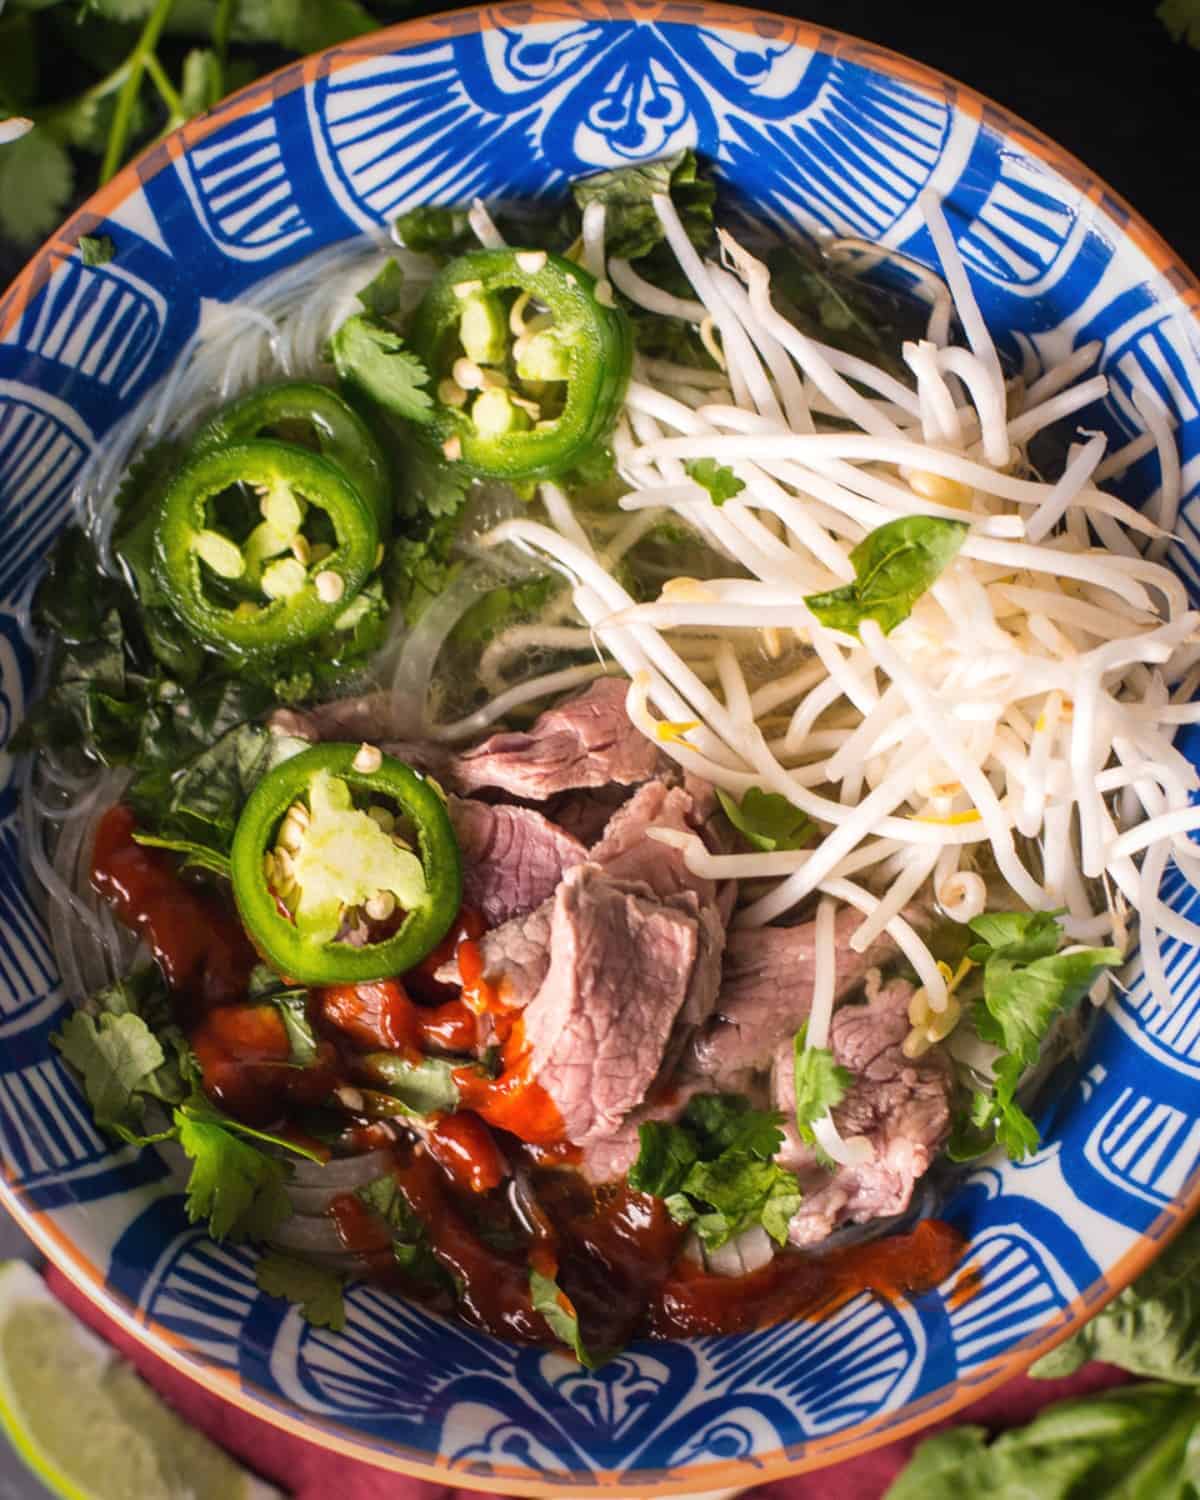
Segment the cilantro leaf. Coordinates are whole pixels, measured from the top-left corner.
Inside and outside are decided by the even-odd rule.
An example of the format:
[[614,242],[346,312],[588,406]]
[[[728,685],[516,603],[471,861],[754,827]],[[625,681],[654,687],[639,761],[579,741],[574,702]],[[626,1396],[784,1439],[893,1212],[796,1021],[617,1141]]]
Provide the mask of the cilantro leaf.
[[873,530],[849,554],[857,576],[854,582],[829,591],[807,596],[805,602],[823,626],[857,636],[861,622],[873,618],[887,635],[910,615],[912,608],[959,551],[969,531],[968,523],[927,516],[905,516]]
[[984,913],[967,924],[979,941],[968,948],[968,957],[983,967],[983,995],[971,1008],[970,1019],[979,1037],[999,1049],[990,1090],[974,1092],[967,1113],[956,1124],[948,1149],[954,1160],[966,1160],[982,1153],[995,1141],[1015,1160],[1021,1160],[1038,1148],[1038,1129],[1014,1098],[1024,1072],[1037,1061],[1044,1038],[1057,1018],[1080,1002],[1101,968],[1120,965],[1123,956],[1115,947],[1058,951],[1065,935],[1053,912],[1019,913]]
[[744,794],[740,804],[722,788],[717,788],[717,797],[728,820],[753,846],[766,852],[801,849],[813,835],[814,825],[806,814],[780,794],[752,787]]
[[96,266],[106,264],[116,256],[116,247],[110,236],[95,237],[84,235],[79,238],[79,250],[82,263],[86,266]]
[[686,462],[684,466],[689,476],[708,493],[714,505],[720,506],[744,490],[746,484],[730,469],[710,457]]
[[425,388],[430,380],[428,371],[395,330],[364,314],[355,314],[345,320],[331,337],[330,353],[340,379],[361,392],[388,412],[408,421],[423,424],[430,420],[433,402]]
[[967,924],[982,941],[968,949],[968,957],[984,966],[983,1002],[987,1013],[976,1020],[979,1032],[1027,1067],[1037,1060],[1040,1044],[1056,1017],[1076,1004],[1087,992],[1100,968],[1119,965],[1123,955],[1115,948],[1086,948],[1057,952],[1064,933],[1052,913],[1029,914],[984,914]]
[[345,1328],[346,1314],[343,1294],[348,1278],[328,1268],[272,1249],[262,1255],[256,1266],[256,1284],[267,1295],[283,1298],[299,1305],[302,1316],[311,1325],[340,1332]]
[[399,538],[392,543],[387,562],[389,591],[410,627],[419,619],[424,610],[445,588],[461,565],[451,555],[459,530],[458,515],[451,514],[438,517],[421,537]]
[[799,1206],[800,1192],[795,1176],[772,1160],[782,1144],[781,1117],[777,1112],[754,1110],[741,1095],[695,1095],[678,1123],[647,1122],[639,1127],[639,1156],[627,1175],[630,1188],[662,1198],[675,1221],[690,1224],[705,1244],[714,1249],[752,1225],[761,1224],[779,1243],[786,1241],[788,1224]]
[[74,189],[74,172],[67,150],[44,128],[36,128],[0,149],[0,233],[21,245],[27,245],[45,236],[62,221]]
[[394,258],[390,258],[369,284],[357,293],[357,298],[367,313],[377,319],[386,320],[394,316],[401,309],[404,278],[403,269]]
[[661,244],[665,237],[652,202],[654,195],[670,195],[691,240],[699,247],[705,247],[712,235],[716,186],[706,177],[702,176],[694,153],[689,149],[670,157],[598,173],[578,180],[572,185],[572,195],[580,212],[594,201],[606,204],[605,236],[608,255],[631,260],[641,259]]
[[852,1082],[852,1076],[846,1068],[836,1064],[831,1049],[807,1046],[808,1023],[806,1021],[794,1036],[795,1119],[799,1134],[806,1143],[815,1145],[813,1124],[841,1102]]
[[83,1076],[85,1092],[97,1127],[133,1136],[140,1131],[144,1110],[144,1100],[138,1096],[150,1092],[149,1082],[167,1060],[160,1043],[140,1017],[130,1012],[122,1015],[102,1014],[98,1021],[83,1011],[76,1011],[66,1019],[60,1031],[50,1038],[63,1057]]
[[293,1212],[285,1187],[287,1167],[240,1137],[238,1131],[270,1140],[223,1116],[197,1099],[177,1108],[174,1116],[180,1145],[193,1162],[187,1190],[186,1211],[192,1223],[207,1218],[210,1235],[217,1240],[266,1239]]
[[555,1337],[573,1351],[580,1364],[589,1369],[597,1368],[605,1360],[593,1356],[584,1344],[575,1307],[560,1287],[556,1279],[531,1267],[530,1280],[530,1296],[534,1311],[542,1315]]

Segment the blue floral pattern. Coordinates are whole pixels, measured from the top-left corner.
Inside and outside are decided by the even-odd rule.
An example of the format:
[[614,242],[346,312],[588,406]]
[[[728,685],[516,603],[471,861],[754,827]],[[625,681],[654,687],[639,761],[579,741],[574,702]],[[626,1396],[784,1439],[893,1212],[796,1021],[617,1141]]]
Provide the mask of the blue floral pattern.
[[[664,4],[560,0],[463,12],[358,42],[247,92],[189,131],[185,149],[148,158],[99,217],[90,211],[41,254],[0,310],[0,729],[5,740],[23,713],[37,652],[25,614],[39,559],[66,516],[74,476],[114,422],[163,375],[197,324],[203,297],[229,298],[271,272],[421,200],[555,194],[572,176],[694,146],[742,201],[795,230],[863,235],[930,259],[916,201],[926,186],[940,190],[986,317],[1017,350],[1036,353],[1098,338],[1115,397],[1099,418],[1117,437],[1131,432],[1130,381],[1149,380],[1178,418],[1186,495],[1174,561],[1192,589],[1200,583],[1200,327],[1185,306],[1186,274],[1138,249],[1113,202],[990,107],[842,40],[753,13]],[[937,1292],[895,1305],[864,1294],[822,1319],[725,1339],[638,1346],[593,1375],[558,1354],[508,1347],[360,1285],[349,1291],[347,1331],[332,1336],[256,1290],[252,1252],[215,1246],[187,1223],[165,1159],[118,1149],[95,1133],[75,1084],[47,1043],[66,1002],[20,861],[11,761],[0,763],[0,1130],[10,1200],[44,1216],[106,1271],[107,1289],[150,1327],[183,1342],[190,1360],[239,1380],[246,1402],[351,1440],[379,1461],[449,1462],[464,1480],[650,1483],[667,1472],[700,1488],[743,1482],[926,1413],[939,1416],[1008,1361],[1062,1329],[1129,1256],[1169,1231],[1200,1199],[1200,953],[1166,945],[1177,1005],[1162,1015],[1136,977],[1097,1025],[1084,1061],[1065,1074],[1031,1162],[980,1166],[944,1208],[970,1242],[963,1266]],[[111,232],[122,250],[115,264],[86,268],[71,247],[80,232]],[[1154,492],[1156,466],[1147,459],[1125,476],[1124,491],[1137,502]],[[1178,881],[1165,894],[1182,911],[1193,898]],[[1184,749],[1200,761],[1200,736],[1189,730]]]

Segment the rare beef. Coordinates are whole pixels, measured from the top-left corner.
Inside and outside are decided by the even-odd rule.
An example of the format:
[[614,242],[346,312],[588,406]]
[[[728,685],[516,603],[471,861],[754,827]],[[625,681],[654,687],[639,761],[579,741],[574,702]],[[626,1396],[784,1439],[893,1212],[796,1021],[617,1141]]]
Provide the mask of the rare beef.
[[914,989],[902,978],[881,985],[876,974],[867,983],[867,1004],[844,1006],[833,1016],[829,1045],[837,1062],[853,1073],[853,1082],[832,1116],[842,1137],[862,1136],[874,1150],[871,1159],[859,1165],[839,1166],[831,1173],[821,1169],[811,1148],[801,1141],[794,1125],[794,1056],[790,1041],[778,1048],[773,1079],[775,1105],[786,1115],[785,1143],[777,1159],[800,1175],[804,1198],[790,1225],[789,1238],[797,1247],[816,1244],[841,1225],[900,1214],[908,1208],[914,1187],[940,1149],[949,1129],[952,1076],[948,1062],[937,1049],[914,1061],[905,1057],[901,1046],[910,1029],[907,1007]]
[[[714,1016],[690,1047],[686,1063],[687,1072],[710,1078],[716,1087],[739,1088],[749,1072],[767,1067],[779,1043],[790,1039],[807,1017],[811,1006],[815,966],[814,921],[791,927],[735,928],[727,936],[721,985]],[[888,961],[897,951],[891,939],[884,935],[861,955],[850,948],[850,939],[864,918],[852,908],[842,908],[836,919],[835,937],[837,958],[835,998],[840,999],[862,981],[868,969]]]
[[568,871],[555,895],[550,923],[549,968],[523,1019],[532,1073],[557,1105],[568,1140],[580,1144],[613,1135],[631,1112],[641,1105],[660,1070],[669,1037],[687,995],[699,950],[697,920],[677,905],[663,903],[644,885],[614,879],[598,866],[587,862]]
[[630,797],[631,787],[614,784],[596,788],[581,788],[565,792],[552,799],[545,809],[547,816],[589,848],[600,838],[614,813]]
[[565,871],[588,857],[582,844],[535,810],[450,797],[449,812],[463,859],[463,902],[480,912],[490,929],[536,908],[552,896]]
[[630,722],[624,705],[628,685],[623,679],[600,678],[584,692],[542,713],[528,732],[502,732],[457,757],[454,773],[455,789],[465,792],[494,788],[530,801],[543,802],[565,790],[640,783],[653,776],[659,760],[659,750]]
[[[651,826],[691,832],[692,798],[687,792],[653,780],[638,789],[614,814],[604,835],[588,854],[589,862],[602,866],[611,877],[643,883],[664,901],[675,902],[699,923],[700,955],[682,1016],[677,1051],[688,1039],[681,1028],[696,1028],[710,1015],[718,992],[731,883],[720,889],[710,880],[690,874],[681,851],[647,837]],[[547,929],[547,912],[534,921],[522,917],[486,933],[481,942],[484,978],[501,987],[508,1003],[516,1007],[532,999],[549,961],[544,949],[539,962],[537,942]],[[453,959],[438,971],[439,981],[458,983],[457,967]]]

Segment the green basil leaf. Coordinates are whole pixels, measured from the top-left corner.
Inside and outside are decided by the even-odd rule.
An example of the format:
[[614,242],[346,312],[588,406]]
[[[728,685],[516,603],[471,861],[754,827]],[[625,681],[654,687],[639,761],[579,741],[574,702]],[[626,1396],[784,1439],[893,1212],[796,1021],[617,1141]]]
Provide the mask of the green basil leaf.
[[606,251],[611,256],[632,260],[643,258],[666,238],[652,202],[654,195],[670,195],[692,243],[703,248],[713,236],[715,185],[702,174],[693,151],[686,150],[674,156],[598,173],[574,181],[572,195],[580,212],[593,202],[602,202],[606,207],[605,228]]
[[198,867],[227,879],[231,878],[231,868],[228,856],[208,846],[190,841],[135,832],[133,836],[135,842],[144,846],[164,849],[173,852],[183,854],[185,867]]
[[805,602],[823,625],[857,637],[862,621],[872,618],[887,635],[908,617],[914,605],[958,553],[969,531],[969,523],[919,515],[902,517],[875,529],[849,555],[857,576],[854,582],[824,593],[807,596]]
[[535,1269],[530,1270],[530,1296],[534,1311],[541,1314],[556,1337],[574,1352],[581,1365],[592,1370],[602,1364],[607,1356],[596,1357],[584,1344],[580,1330],[578,1316],[573,1304],[561,1289],[556,1279],[546,1276]]
[[378,1052],[363,1056],[362,1065],[378,1079],[390,1094],[408,1109],[421,1116],[454,1112],[461,1097],[453,1075],[457,1065],[446,1059],[428,1057],[416,1064],[394,1053]]

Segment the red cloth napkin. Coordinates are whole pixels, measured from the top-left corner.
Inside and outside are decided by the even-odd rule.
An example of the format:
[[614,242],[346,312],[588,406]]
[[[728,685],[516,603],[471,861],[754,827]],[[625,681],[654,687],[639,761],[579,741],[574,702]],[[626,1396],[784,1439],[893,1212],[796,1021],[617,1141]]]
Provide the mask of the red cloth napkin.
[[[481,1500],[479,1492],[458,1490],[397,1475],[335,1454],[254,1418],[171,1367],[109,1320],[59,1272],[51,1267],[46,1278],[51,1289],[73,1312],[121,1351],[174,1409],[243,1463],[299,1500],[325,1500],[332,1494],[340,1500]],[[1054,1381],[1017,1378],[944,1422],[862,1456],[810,1474],[772,1483],[747,1492],[753,1500],[879,1500],[922,1438],[943,1427],[972,1422],[997,1430],[1026,1423],[1042,1406],[1064,1397],[1086,1394],[1128,1382],[1128,1375],[1112,1366],[1091,1363],[1071,1378]]]

